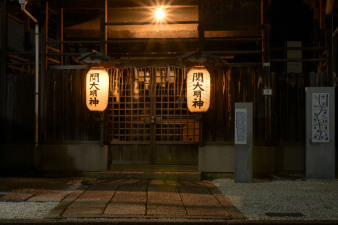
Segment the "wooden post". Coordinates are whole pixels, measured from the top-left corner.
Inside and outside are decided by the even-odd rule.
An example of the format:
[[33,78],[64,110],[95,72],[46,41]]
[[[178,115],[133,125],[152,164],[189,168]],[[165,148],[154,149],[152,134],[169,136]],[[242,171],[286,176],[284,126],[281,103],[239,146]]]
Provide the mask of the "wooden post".
[[[43,20],[40,21],[40,54],[41,54],[40,61],[40,113],[39,111],[40,119],[39,130],[40,140],[43,144],[46,140],[46,113],[47,115],[46,108],[46,87],[45,89],[46,85],[47,76],[46,78],[47,66],[47,45],[46,41],[48,40],[48,36],[47,32],[48,26],[48,20],[46,19],[45,21]],[[42,14],[42,18],[47,18],[47,12],[42,9],[46,9],[48,7],[44,4],[48,4],[48,2],[42,2],[41,12]]]
[[323,0],[319,0],[319,24],[321,31],[323,28],[323,23],[324,25],[323,18],[323,12],[324,14],[323,9],[323,4],[325,4]]
[[205,47],[205,43],[204,30],[203,16],[202,9],[203,11],[202,6],[202,1],[204,0],[199,0],[198,16],[199,20],[198,30],[199,50],[201,52],[203,52]]
[[[269,41],[269,30],[268,25],[264,25],[264,40],[263,38],[264,46],[264,61],[263,65],[264,77],[264,88],[266,89],[270,89],[271,87],[271,81],[270,66],[270,62]],[[271,96],[269,95],[264,96],[265,102],[265,143],[267,144],[271,144],[271,131],[272,133],[271,126]]]
[[[262,46],[262,52],[264,53],[264,0],[261,0],[261,30]],[[263,53],[262,56],[262,64],[264,64],[264,55]]]
[[105,140],[104,135],[104,112],[100,112],[100,145],[103,146],[104,146],[104,141],[105,143],[104,138]]
[[152,69],[152,71],[150,71],[150,77],[151,75],[149,91],[150,95],[150,105],[151,103],[150,113],[151,117],[150,118],[150,133],[151,137],[150,144],[150,163],[153,164],[156,162],[156,123],[155,125],[156,119],[156,73],[156,69]]
[[44,56],[45,62],[45,70],[47,70],[48,64],[48,38],[49,22],[49,10],[48,1],[46,1],[45,4],[45,58]]
[[[270,38],[269,34],[270,30],[270,26],[268,23],[268,6],[266,1],[265,0],[261,0],[261,15],[262,37],[262,50],[263,52],[262,61],[264,77],[264,89],[271,89],[271,82],[270,65],[271,67],[270,60]],[[264,111],[265,119],[265,143],[268,145],[272,144],[271,143],[272,138],[271,119],[271,104],[272,96],[270,95],[265,95],[264,97],[265,113]],[[264,93],[259,93],[262,94]]]
[[1,3],[1,7],[2,11],[1,16],[1,35],[2,33],[1,42],[1,62],[0,69],[1,67],[0,80],[1,80],[0,85],[1,88],[0,93],[0,110],[1,108],[0,114],[0,118],[2,122],[0,134],[2,135],[2,140],[5,139],[6,141],[6,130],[7,126],[6,117],[6,97],[7,90],[6,92],[7,82],[7,47],[8,39],[7,32],[8,28],[7,19],[7,6],[6,4],[7,0],[2,0]]
[[330,86],[329,87],[333,85],[333,75],[334,77],[333,70],[333,36],[332,38],[333,30],[333,15],[331,14],[326,16],[326,33],[325,31],[326,39],[326,47],[327,65],[327,70],[328,80],[325,82],[327,83],[326,86]]
[[[24,21],[24,46],[25,52],[29,52],[31,49],[31,42],[30,33],[31,31],[30,26],[30,22],[31,22],[29,17],[27,16],[25,16]],[[27,73],[30,74],[31,70],[31,69],[30,65],[27,65]],[[30,62],[30,59],[28,55],[27,60],[28,58],[28,62]]]
[[107,54],[107,0],[101,0],[100,15],[100,52]]
[[[271,66],[270,62],[270,58],[269,37],[270,25],[268,24],[267,11],[267,5],[266,1],[262,0],[261,1],[261,12],[262,34],[262,43],[263,57],[262,59],[264,75],[264,88],[267,89],[271,89],[271,81],[270,66]],[[265,97],[264,95],[265,103],[265,144],[270,145],[272,140],[272,136],[271,115],[271,106],[272,96],[270,95],[266,95]]]
[[[100,15],[100,52],[101,52],[107,55],[107,11],[107,0],[101,0]],[[100,123],[100,145],[103,146],[105,141],[105,134],[104,136],[105,131],[104,127],[105,121],[104,112],[102,112],[100,118],[101,118]]]
[[200,147],[204,146],[204,129],[203,125],[204,119],[203,113],[201,113],[199,117],[199,145]]

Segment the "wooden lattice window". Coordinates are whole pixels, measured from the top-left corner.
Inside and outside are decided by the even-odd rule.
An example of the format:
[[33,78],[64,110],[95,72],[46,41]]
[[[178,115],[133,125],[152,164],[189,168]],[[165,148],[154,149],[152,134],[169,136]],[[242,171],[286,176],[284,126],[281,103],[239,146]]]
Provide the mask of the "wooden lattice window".
[[143,67],[145,68],[112,69],[110,73],[110,91],[109,104],[107,112],[108,124],[108,141],[113,144],[130,143],[140,143],[144,144],[153,142],[158,143],[195,143],[199,142],[199,116],[188,111],[186,100],[186,68],[178,67]]

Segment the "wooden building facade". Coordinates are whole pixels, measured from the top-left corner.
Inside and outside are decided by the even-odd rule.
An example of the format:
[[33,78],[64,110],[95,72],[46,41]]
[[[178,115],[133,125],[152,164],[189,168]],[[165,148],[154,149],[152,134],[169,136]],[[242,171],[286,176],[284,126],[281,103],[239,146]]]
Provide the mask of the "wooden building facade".
[[[113,165],[127,164],[196,165],[201,172],[234,172],[234,102],[253,102],[254,173],[276,173],[288,171],[304,173],[305,166],[305,86],[335,86],[337,43],[336,34],[333,29],[336,23],[336,6],[331,0],[185,0],[181,1],[121,0],[102,0],[98,1],[80,0],[27,0],[23,2],[1,0],[1,121],[0,166],[3,171],[23,170],[42,171],[98,171],[107,170]],[[211,75],[210,109],[204,113],[190,113],[187,107],[186,79],[188,71],[195,66],[205,66]],[[103,66],[107,69],[110,81],[108,107],[104,112],[89,111],[86,106],[85,83],[86,74],[91,66]],[[152,15],[159,6],[168,16],[161,22]],[[34,24],[38,25],[37,42],[34,38]],[[39,57],[36,65],[34,51],[38,52]],[[273,92],[266,95],[264,91]]]

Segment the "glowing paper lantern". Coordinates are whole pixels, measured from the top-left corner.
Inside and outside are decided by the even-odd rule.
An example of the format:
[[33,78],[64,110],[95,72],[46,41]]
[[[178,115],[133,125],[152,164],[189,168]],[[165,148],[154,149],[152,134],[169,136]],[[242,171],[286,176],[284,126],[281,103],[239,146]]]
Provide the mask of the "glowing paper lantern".
[[190,112],[205,112],[208,110],[210,103],[210,74],[204,66],[200,67],[195,67],[190,70],[187,75],[187,105]]
[[89,70],[86,77],[86,104],[89,110],[92,111],[104,111],[106,108],[108,104],[109,78],[107,71],[102,67],[94,67]]

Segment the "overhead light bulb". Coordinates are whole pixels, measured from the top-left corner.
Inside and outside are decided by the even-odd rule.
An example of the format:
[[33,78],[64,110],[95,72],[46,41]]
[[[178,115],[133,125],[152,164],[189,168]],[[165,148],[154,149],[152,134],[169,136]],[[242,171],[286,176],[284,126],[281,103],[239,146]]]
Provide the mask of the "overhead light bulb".
[[163,8],[162,7],[158,7],[160,8],[157,8],[155,12],[155,16],[157,20],[163,20],[165,16],[165,12]]

